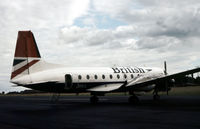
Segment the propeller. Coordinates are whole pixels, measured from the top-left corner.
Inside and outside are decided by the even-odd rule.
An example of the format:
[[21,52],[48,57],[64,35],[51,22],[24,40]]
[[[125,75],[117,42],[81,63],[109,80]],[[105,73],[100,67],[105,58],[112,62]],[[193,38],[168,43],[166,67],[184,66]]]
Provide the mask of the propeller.
[[164,74],[167,75],[167,65],[165,60],[164,63]]
[[[164,71],[165,77],[167,74],[167,65],[165,60],[164,62]],[[165,84],[167,92],[167,96],[168,94],[169,88],[168,87],[168,83],[166,79]]]

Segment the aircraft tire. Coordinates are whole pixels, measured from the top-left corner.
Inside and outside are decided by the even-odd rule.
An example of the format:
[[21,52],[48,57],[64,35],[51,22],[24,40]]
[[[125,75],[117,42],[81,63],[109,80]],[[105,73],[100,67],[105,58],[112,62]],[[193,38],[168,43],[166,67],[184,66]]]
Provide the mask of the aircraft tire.
[[153,96],[153,100],[157,101],[160,100],[160,96],[156,94]]
[[139,102],[139,98],[137,96],[133,95],[129,97],[128,102],[131,104],[138,104]]

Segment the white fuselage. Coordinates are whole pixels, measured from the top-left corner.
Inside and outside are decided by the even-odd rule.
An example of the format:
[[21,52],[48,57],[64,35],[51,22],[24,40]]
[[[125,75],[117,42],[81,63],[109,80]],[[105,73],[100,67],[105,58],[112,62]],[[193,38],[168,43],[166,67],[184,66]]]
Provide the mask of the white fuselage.
[[95,83],[98,85],[100,83],[122,82],[127,82],[138,79],[141,80],[147,79],[148,80],[155,78],[157,78],[163,76],[164,74],[163,70],[159,68],[135,67],[113,67],[115,68],[107,67],[59,67],[61,68],[56,68],[39,71],[34,73],[25,75],[16,79],[13,79],[12,82],[17,84],[20,85],[24,85],[37,84],[41,83],[50,82],[65,83],[65,75],[67,74],[71,75],[72,79],[72,83],[84,84]]

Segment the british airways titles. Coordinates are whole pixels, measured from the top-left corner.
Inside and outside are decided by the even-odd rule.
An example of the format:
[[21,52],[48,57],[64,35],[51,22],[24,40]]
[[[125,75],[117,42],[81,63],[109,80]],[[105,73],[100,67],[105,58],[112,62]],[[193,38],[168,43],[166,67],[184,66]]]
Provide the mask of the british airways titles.
[[143,68],[133,67],[135,68],[129,67],[116,67],[112,68],[115,74],[116,73],[145,73],[145,70]]

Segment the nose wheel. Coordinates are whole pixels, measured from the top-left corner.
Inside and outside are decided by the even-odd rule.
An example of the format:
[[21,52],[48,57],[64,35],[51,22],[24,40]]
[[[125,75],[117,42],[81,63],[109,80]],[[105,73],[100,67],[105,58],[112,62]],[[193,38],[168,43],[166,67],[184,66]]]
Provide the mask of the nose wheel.
[[60,97],[60,93],[53,93],[52,97],[51,98],[51,103],[57,103],[58,102]]

